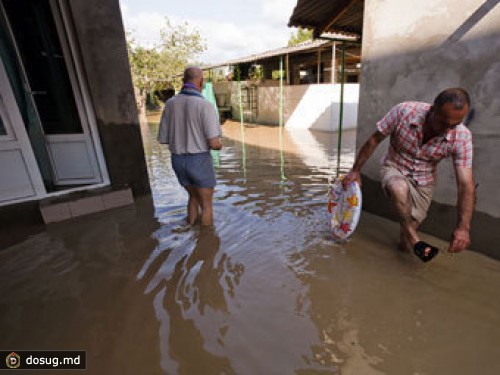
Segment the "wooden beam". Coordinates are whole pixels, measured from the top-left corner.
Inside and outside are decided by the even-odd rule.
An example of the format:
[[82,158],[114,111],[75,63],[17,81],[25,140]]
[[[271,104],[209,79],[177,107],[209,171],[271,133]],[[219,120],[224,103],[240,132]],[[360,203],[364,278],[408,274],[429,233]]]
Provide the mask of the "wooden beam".
[[317,36],[321,35],[323,32],[329,28],[343,16],[353,5],[362,0],[345,0],[337,2],[340,4],[339,10],[335,16],[331,19],[321,24],[314,30],[314,35],[318,34]]

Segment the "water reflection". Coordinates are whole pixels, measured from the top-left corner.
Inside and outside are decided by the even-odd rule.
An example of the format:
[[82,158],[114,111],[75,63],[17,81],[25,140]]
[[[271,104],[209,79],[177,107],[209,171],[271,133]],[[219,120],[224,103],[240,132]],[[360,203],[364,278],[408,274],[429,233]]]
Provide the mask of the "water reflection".
[[[280,215],[284,211],[299,216],[307,216],[320,205],[325,203],[327,181],[334,173],[336,162],[336,149],[333,145],[338,141],[336,133],[313,132],[305,130],[292,132],[285,130],[281,133],[279,128],[264,126],[245,126],[245,139],[242,138],[239,124],[229,122],[224,125],[225,147],[222,153],[223,162],[218,171],[219,184],[215,199],[243,207],[263,217],[270,215]],[[342,171],[349,169],[354,155],[355,133],[351,130],[344,134],[344,153],[342,157]],[[242,156],[245,147],[246,171],[242,176],[242,165],[236,161]]]
[[[161,367],[168,373],[194,374],[199,373],[233,373],[229,360],[222,355],[220,349],[224,347],[224,337],[228,329],[227,322],[229,313],[227,299],[235,296],[235,290],[244,271],[242,263],[234,264],[228,254],[220,251],[220,237],[214,228],[205,228],[191,233],[183,234],[178,240],[178,246],[165,249],[162,256],[154,260],[148,259],[138,278],[150,279],[145,292],[154,294],[154,309],[160,324]],[[156,233],[159,243],[172,243],[170,236],[160,230]]]
[[[159,227],[152,212],[152,202],[147,199],[138,199],[136,205],[73,220],[70,225],[66,223],[53,224],[45,228],[43,232],[32,236],[19,244],[0,250],[0,292],[3,297],[0,302],[0,347],[4,350],[87,350],[87,372],[94,374],[124,374],[139,373],[147,366],[147,374],[159,374],[159,358],[156,348],[156,338],[154,314],[148,297],[143,294],[142,288],[132,277],[137,271],[137,265],[144,261],[144,254],[149,254],[156,241],[149,236]],[[43,371],[47,374],[58,374],[62,371]]]

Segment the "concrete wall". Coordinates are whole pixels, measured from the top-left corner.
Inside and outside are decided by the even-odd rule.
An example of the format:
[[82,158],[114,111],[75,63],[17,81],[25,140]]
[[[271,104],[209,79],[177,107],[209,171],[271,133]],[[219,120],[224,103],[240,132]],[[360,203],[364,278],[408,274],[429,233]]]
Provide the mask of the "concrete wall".
[[133,189],[134,195],[150,192],[149,182],[141,137],[138,115],[131,78],[124,31],[118,0],[72,0],[67,2],[71,10],[81,53],[86,76],[97,120],[98,128],[111,182],[113,186],[128,185]]
[[[312,84],[310,85],[299,85],[283,86],[283,110],[285,127],[292,129],[311,129],[325,131],[336,131],[339,123],[340,84]],[[257,108],[257,115],[251,115],[249,111],[244,112],[245,121],[251,121],[263,124],[279,125],[279,88],[276,83],[271,85],[266,82],[258,85],[257,94],[258,103]],[[344,92],[343,129],[349,129],[355,128],[357,124],[357,119],[359,88],[359,84],[345,84]],[[240,119],[238,91],[237,83],[231,82],[223,84],[214,84],[216,95],[226,92],[230,93],[233,119]],[[241,86],[245,87],[248,83],[244,82]]]
[[[475,179],[478,184],[476,215],[473,222],[472,247],[500,257],[500,234],[487,230],[490,226],[498,228],[500,215],[500,200],[496,192],[500,183],[500,128],[500,63],[498,52],[500,48],[500,6],[497,0],[465,0],[458,3],[453,0],[426,0],[418,2],[418,7],[413,0],[365,0],[363,40],[363,55],[357,143],[358,148],[375,129],[375,123],[396,103],[406,100],[432,101],[437,93],[446,87],[461,86],[468,90],[472,98],[475,115],[470,127],[474,137],[475,151],[474,169]],[[456,198],[455,179],[451,162],[443,161],[439,168],[438,183],[429,221],[436,225],[425,227],[432,233],[449,236],[456,219]],[[364,167],[363,172],[371,181],[378,181],[379,161],[386,147],[385,143]],[[379,192],[375,187],[373,191],[366,191],[367,195],[364,201],[374,211],[383,210],[380,206]],[[441,218],[437,223],[435,217]]]
[[[337,131],[339,123],[341,85],[337,84],[313,84],[311,85],[287,86],[284,92],[284,112],[286,116],[286,127],[294,129],[310,129],[326,131]],[[356,127],[357,123],[359,88],[359,84],[345,84],[344,89],[343,112],[343,129],[352,129]],[[261,111],[267,108],[267,103],[262,103]]]

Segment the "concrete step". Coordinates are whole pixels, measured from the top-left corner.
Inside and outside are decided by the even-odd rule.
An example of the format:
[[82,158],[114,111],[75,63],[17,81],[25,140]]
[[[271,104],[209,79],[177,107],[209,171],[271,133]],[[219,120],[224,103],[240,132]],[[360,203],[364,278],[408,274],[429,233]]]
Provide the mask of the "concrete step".
[[69,219],[99,212],[107,210],[132,204],[134,203],[132,192],[130,188],[126,188],[119,190],[107,190],[87,191],[83,193],[73,194],[66,196],[54,198],[49,198],[40,202],[39,208],[45,224],[64,221]]

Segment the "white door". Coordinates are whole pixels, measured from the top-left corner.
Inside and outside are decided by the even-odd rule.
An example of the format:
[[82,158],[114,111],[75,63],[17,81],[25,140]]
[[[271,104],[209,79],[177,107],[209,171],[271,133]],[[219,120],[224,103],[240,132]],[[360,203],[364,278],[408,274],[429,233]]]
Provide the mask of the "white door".
[[45,194],[45,189],[29,140],[10,85],[2,59],[0,59],[0,203],[21,200]]
[[31,97],[39,124],[45,140],[54,185],[59,186],[83,185],[100,183],[104,181],[89,124],[89,113],[84,104],[82,87],[76,71],[77,64],[70,48],[66,26],[63,21],[58,2],[51,0],[0,0],[3,6],[3,11],[8,22],[11,37],[15,45],[26,83],[24,89]]

